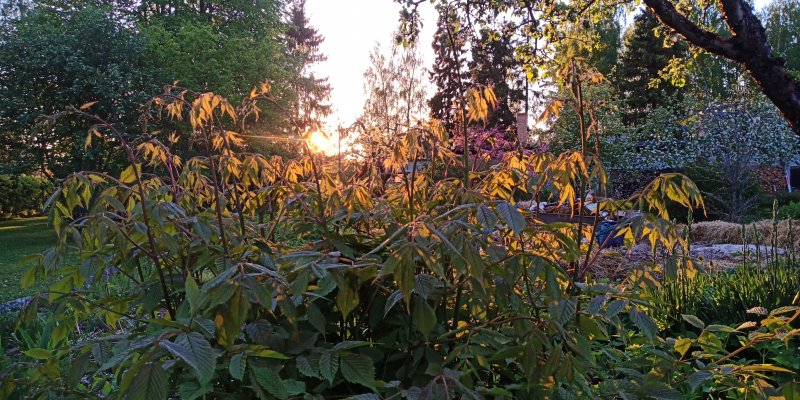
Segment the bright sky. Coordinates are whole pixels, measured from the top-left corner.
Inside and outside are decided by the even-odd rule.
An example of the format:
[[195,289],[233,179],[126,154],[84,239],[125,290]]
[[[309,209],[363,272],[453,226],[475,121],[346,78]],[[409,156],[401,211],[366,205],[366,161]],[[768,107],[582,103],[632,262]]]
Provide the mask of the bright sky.
[[[400,6],[392,0],[307,0],[306,7],[310,24],[316,28],[325,39],[320,49],[329,59],[317,67],[319,73],[327,75],[332,86],[331,102],[334,108],[328,122],[333,127],[341,124],[347,126],[353,123],[360,114],[365,100],[362,75],[369,66],[369,54],[378,41],[383,49],[388,49],[393,40],[393,34],[399,26],[399,18]],[[423,14],[423,30],[420,36],[420,47],[427,69],[433,64],[434,56],[431,46],[436,20],[436,11],[428,4],[423,4],[420,8]]]
[[[311,25],[317,28],[325,40],[321,46],[321,50],[329,59],[317,66],[318,73],[328,76],[332,87],[331,103],[334,111],[328,120],[328,125],[334,128],[339,125],[350,126],[360,114],[365,100],[362,75],[369,66],[369,54],[378,41],[386,51],[393,40],[393,34],[399,26],[399,12],[401,7],[392,0],[307,0],[306,7]],[[437,15],[431,4],[423,3],[420,7],[422,15],[423,28],[419,44],[426,68],[430,68],[435,58],[431,46]],[[755,0],[756,8],[759,9],[772,0]]]

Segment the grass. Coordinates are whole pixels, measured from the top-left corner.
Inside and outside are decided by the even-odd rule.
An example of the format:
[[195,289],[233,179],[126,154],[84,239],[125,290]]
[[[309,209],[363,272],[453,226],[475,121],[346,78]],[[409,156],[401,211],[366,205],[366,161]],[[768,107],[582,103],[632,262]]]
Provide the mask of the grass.
[[27,265],[20,265],[17,261],[28,255],[38,253],[52,246],[56,240],[55,230],[49,225],[46,217],[33,218],[4,221],[0,222],[0,303],[2,303],[32,294],[43,288],[44,284],[25,289],[21,289],[20,279],[28,267]]

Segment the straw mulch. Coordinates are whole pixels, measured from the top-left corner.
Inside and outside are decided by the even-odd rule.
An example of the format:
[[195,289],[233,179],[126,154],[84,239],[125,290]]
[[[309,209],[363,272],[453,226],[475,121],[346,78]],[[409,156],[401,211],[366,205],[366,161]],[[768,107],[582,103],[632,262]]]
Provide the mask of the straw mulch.
[[[693,243],[712,244],[724,243],[729,244],[750,244],[772,246],[789,250],[793,249],[797,253],[800,249],[800,221],[794,221],[786,220],[778,222],[776,227],[772,220],[764,220],[744,225],[720,221],[712,221],[693,223],[690,234],[690,238]],[[774,235],[778,242],[772,239]],[[777,235],[774,234],[777,229]]]
[[[744,262],[741,246],[746,244],[750,253],[754,253],[756,248],[760,248],[762,253],[767,254],[772,246],[777,247],[779,252],[792,251],[796,254],[800,253],[800,221],[781,221],[775,227],[772,220],[765,220],[744,225],[720,221],[701,222],[693,224],[690,236],[692,244],[692,258],[701,265],[714,270],[731,268]],[[593,250],[598,253],[589,269],[592,275],[599,278],[620,279],[628,275],[631,269],[651,263],[663,262],[663,251],[656,252],[655,260],[648,244],[639,243],[629,253],[625,248]],[[773,242],[773,236],[777,237],[777,242]],[[773,234],[777,229],[777,235]]]

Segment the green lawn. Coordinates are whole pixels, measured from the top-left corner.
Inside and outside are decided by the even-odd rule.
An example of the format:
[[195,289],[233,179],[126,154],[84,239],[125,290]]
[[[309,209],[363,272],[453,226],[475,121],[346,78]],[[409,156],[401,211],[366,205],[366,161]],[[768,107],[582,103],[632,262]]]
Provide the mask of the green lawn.
[[31,254],[38,253],[53,245],[56,240],[55,232],[48,222],[46,217],[4,221],[0,222],[0,303],[5,302],[34,293],[39,288],[35,287],[25,290],[20,287],[20,278],[28,267],[25,265],[20,265],[16,262],[23,257]]

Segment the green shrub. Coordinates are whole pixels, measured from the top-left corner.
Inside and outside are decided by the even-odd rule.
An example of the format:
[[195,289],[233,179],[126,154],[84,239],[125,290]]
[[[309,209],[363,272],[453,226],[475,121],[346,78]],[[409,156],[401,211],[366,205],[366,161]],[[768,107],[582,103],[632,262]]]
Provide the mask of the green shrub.
[[54,190],[54,186],[50,180],[40,177],[25,175],[0,175],[0,216],[22,216],[37,215],[41,213],[44,203]]
[[785,219],[790,219],[795,220],[800,219],[800,202],[795,202],[793,201],[785,205],[779,207],[777,213],[777,217],[782,220]]
[[[22,283],[29,285],[52,276],[55,281],[44,294],[32,298],[20,315],[20,358],[0,373],[0,397],[60,398],[77,397],[148,398],[406,399],[425,398],[644,398],[658,392],[660,398],[682,399],[699,389],[715,395],[737,388],[775,394],[769,369],[755,388],[747,369],[729,370],[714,360],[739,361],[737,356],[706,345],[738,334],[708,331],[695,340],[662,339],[638,285],[613,285],[584,278],[592,250],[583,245],[594,233],[574,223],[543,224],[511,203],[514,187],[551,187],[565,197],[604,172],[601,165],[579,153],[519,155],[511,152],[496,168],[470,175],[465,164],[461,169],[474,180],[438,179],[436,173],[459,160],[446,148],[447,135],[434,122],[407,131],[387,160],[366,160],[364,173],[343,173],[336,161],[309,152],[290,162],[241,150],[240,134],[218,127],[254,109],[252,100],[235,109],[225,100],[208,92],[199,96],[177,88],[154,104],[167,113],[191,119],[192,131],[178,137],[204,149],[205,156],[178,162],[158,139],[139,144],[135,152],[112,126],[99,121],[96,129],[114,136],[128,151],[130,165],[117,177],[90,172],[76,173],[64,181],[49,210],[58,242],[34,261]],[[647,239],[665,246],[680,239],[665,210],[669,198],[694,208],[703,203],[694,184],[678,174],[657,177],[638,200],[643,212],[620,228],[626,238]],[[413,177],[402,171],[408,161],[432,153],[430,166]],[[762,338],[772,340],[793,321],[776,317]],[[693,345],[706,364],[687,362],[682,358]],[[77,265],[64,261],[76,253],[82,261]],[[384,164],[388,179],[373,165]],[[341,167],[360,172],[361,164]],[[295,240],[272,241],[274,235]]]

